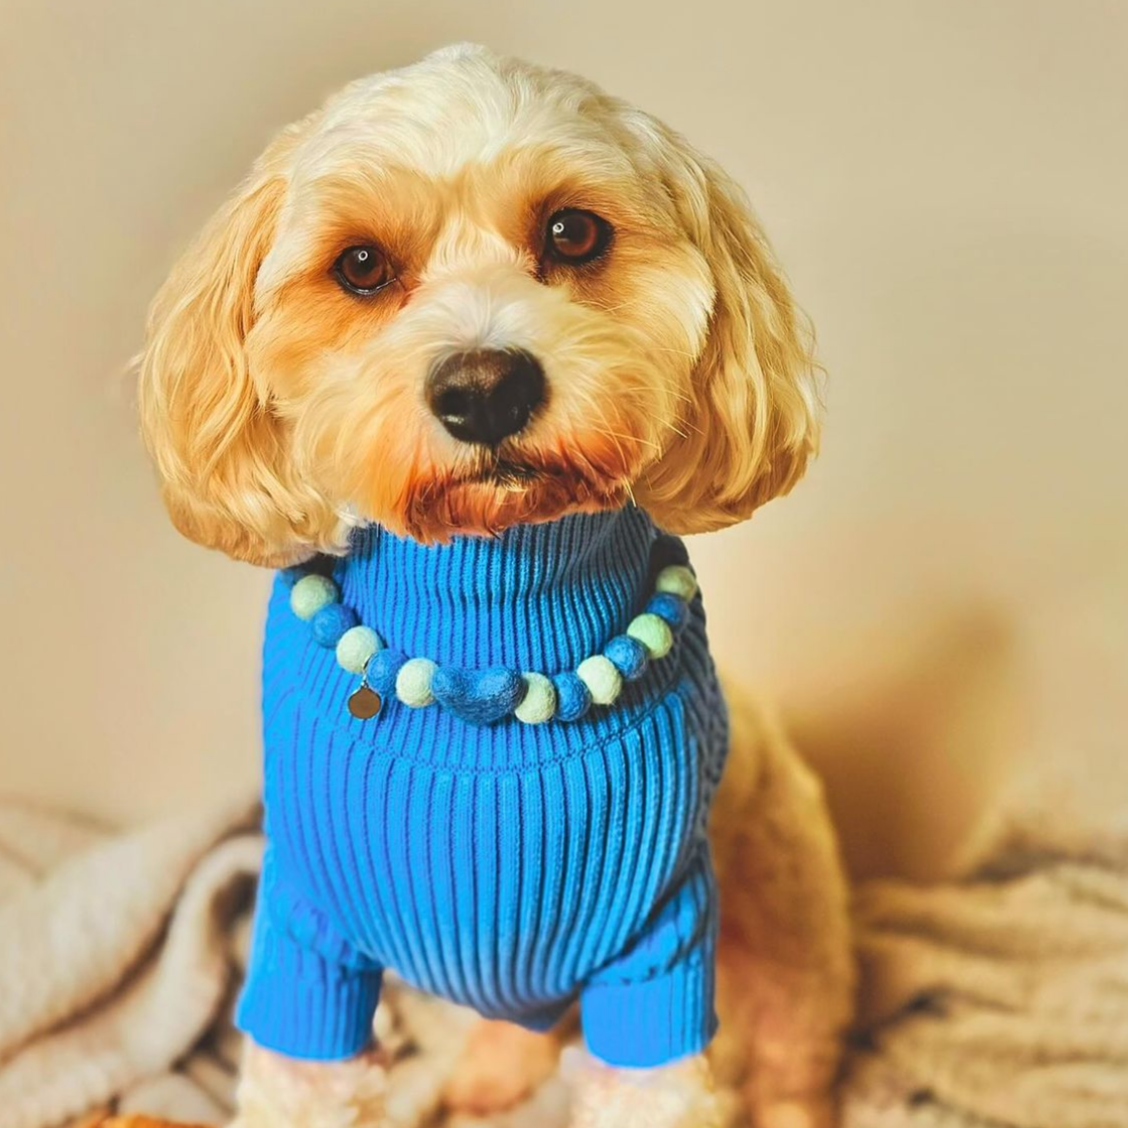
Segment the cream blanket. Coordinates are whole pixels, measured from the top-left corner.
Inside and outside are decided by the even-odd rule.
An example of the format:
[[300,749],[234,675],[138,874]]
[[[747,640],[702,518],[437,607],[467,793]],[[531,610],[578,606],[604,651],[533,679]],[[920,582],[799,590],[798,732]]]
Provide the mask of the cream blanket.
[[[847,1128],[1126,1128],[1128,1124],[1128,811],[1070,811],[1057,791],[1049,808],[1029,801],[980,835],[959,880],[927,889],[890,881],[863,886],[858,898],[858,940],[865,980],[862,1034],[870,1047],[856,1053],[845,1096]],[[0,804],[0,1128],[48,1128],[101,1104],[192,1122],[219,1123],[231,1112],[238,1050],[227,1020],[260,852],[253,802],[181,817],[124,835],[14,803]],[[431,1121],[442,1084],[469,1025],[465,1013],[392,987],[377,1019],[381,1041],[394,1050],[399,1121],[407,1127]],[[523,1108],[490,1122],[498,1128],[552,1128],[565,1120],[566,1086],[557,1078]]]
[[[0,803],[0,1127],[45,1128],[119,1097],[126,1103],[143,1104],[152,1081],[197,1044],[225,1005],[231,978],[230,944],[235,910],[246,901],[258,870],[261,848],[254,802],[187,815],[119,836],[86,822],[12,802]],[[223,1116],[223,1101],[208,1096],[208,1086],[191,1080],[193,1073],[228,1073],[215,1052],[202,1054],[162,1088],[186,1118],[207,1119]]]
[[864,885],[857,895],[858,945],[862,968],[862,1028],[874,1048],[857,1054],[846,1092],[846,1128],[984,1128],[993,1124],[1027,1128],[1125,1128],[1128,1124],[1128,807],[1123,786],[1108,780],[1044,782],[1010,804],[974,838],[958,881],[922,889],[899,881]]

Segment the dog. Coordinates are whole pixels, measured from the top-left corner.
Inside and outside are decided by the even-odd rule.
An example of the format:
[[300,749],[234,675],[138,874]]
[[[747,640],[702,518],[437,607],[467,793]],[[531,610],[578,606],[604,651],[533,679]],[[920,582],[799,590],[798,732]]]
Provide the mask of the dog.
[[714,1080],[738,1080],[757,1128],[826,1128],[853,989],[844,880],[820,789],[769,715],[727,693],[727,711],[707,651],[700,599],[678,535],[726,528],[793,486],[818,446],[819,405],[808,331],[742,193],[719,167],[664,124],[574,76],[460,45],[353,84],[278,136],[169,277],[152,304],[140,367],[138,413],[172,521],[192,541],[278,570],[265,647],[267,858],[240,1021],[249,1038],[238,1123],[245,1128],[388,1123],[370,1021],[384,969],[482,1011],[483,1021],[446,1091],[449,1105],[481,1111],[516,1101],[555,1066],[560,1026],[578,996],[591,1057],[576,1080],[575,1127],[717,1124]]

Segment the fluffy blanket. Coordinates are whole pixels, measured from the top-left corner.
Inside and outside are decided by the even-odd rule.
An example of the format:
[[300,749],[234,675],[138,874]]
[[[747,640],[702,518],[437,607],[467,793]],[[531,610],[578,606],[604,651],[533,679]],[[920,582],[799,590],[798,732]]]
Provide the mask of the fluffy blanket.
[[[226,1008],[232,974],[231,945],[239,912],[257,875],[261,854],[255,802],[190,814],[120,836],[85,821],[7,801],[0,804],[0,1127],[43,1128],[119,1098],[124,1106],[162,1105],[186,1119],[217,1120],[224,1114],[232,1071],[230,1041],[190,1054]],[[183,1063],[175,1075],[167,1072],[174,1061]]]
[[1128,1124],[1128,807],[1123,802],[1124,788],[1108,780],[1043,782],[1005,808],[972,840],[959,880],[923,889],[904,882],[872,882],[857,893],[858,947],[862,972],[862,1034],[869,1046],[856,1055],[846,1089],[846,1128],[1125,1128]]
[[[1050,808],[1028,800],[980,834],[957,881],[925,888],[899,882],[872,883],[858,891],[858,946],[864,974],[863,1017],[844,1097],[846,1128],[1125,1128],[1128,1124],[1128,811],[1069,810],[1058,791]],[[239,1048],[226,1020],[245,942],[249,896],[261,853],[252,801],[116,836],[82,821],[12,803],[0,804],[0,1127],[49,1128],[98,1106],[191,1122],[220,1123],[231,1112]],[[377,1018],[380,1040],[393,1051],[398,1121],[404,1126],[434,1124],[442,1082],[461,1047],[469,1021],[467,1014],[392,986]],[[489,1122],[497,1128],[552,1128],[566,1119],[567,1085],[557,1077],[522,1108]]]

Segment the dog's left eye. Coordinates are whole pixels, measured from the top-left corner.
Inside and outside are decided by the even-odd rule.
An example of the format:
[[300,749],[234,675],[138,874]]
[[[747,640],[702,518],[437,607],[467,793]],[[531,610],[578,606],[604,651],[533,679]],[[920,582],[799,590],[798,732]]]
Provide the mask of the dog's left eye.
[[576,209],[564,209],[553,214],[548,221],[545,243],[546,254],[557,261],[573,264],[581,264],[595,259],[606,249],[610,241],[612,229],[606,221],[593,213]]
[[375,245],[357,245],[344,250],[334,264],[333,272],[339,284],[348,291],[363,296],[371,295],[395,280],[395,273],[383,252]]

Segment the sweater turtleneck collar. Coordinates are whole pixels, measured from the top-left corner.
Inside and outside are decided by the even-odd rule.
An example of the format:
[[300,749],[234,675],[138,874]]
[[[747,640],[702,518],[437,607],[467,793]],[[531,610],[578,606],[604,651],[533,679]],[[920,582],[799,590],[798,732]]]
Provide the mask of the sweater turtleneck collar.
[[426,656],[440,664],[480,668],[502,666],[551,674],[573,668],[585,658],[600,651],[641,609],[649,594],[652,549],[657,533],[647,514],[631,506],[615,511],[571,515],[549,523],[512,527],[496,537],[454,537],[448,544],[426,546],[370,525],[354,531],[349,554],[338,572],[343,602],[355,609],[363,623],[374,628],[387,645],[410,655]]

